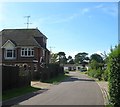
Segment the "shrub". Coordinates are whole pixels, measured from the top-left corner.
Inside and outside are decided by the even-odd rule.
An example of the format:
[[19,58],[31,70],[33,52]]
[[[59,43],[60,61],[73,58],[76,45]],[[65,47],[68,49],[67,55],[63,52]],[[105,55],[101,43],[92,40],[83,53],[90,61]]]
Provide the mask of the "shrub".
[[90,76],[98,79],[101,80],[102,78],[103,71],[99,68],[100,69],[95,70],[97,69],[89,69],[88,72],[89,77]]
[[102,78],[102,77],[103,72],[100,68],[96,70],[94,76],[96,78],[99,80],[103,79]]
[[104,71],[102,75],[102,77],[104,81],[108,81],[108,69],[104,70]]
[[59,64],[50,64],[46,65],[45,69],[44,67],[41,73],[40,81],[41,79],[41,81],[45,81],[49,79],[53,78],[59,75],[60,74],[64,74],[64,70],[63,67],[60,67]]
[[109,70],[109,90],[110,100],[111,102],[115,107],[120,106],[120,62],[119,64],[120,60],[120,44],[118,47],[113,50],[109,56],[109,62],[108,66]]

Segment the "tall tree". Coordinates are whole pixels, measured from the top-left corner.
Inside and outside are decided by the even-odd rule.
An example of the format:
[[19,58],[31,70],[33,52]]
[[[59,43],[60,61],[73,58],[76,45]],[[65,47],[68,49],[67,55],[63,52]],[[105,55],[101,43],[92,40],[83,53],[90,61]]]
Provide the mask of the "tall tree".
[[65,52],[60,52],[57,54],[59,57],[59,64],[65,65],[63,64],[67,63],[67,59],[65,55],[66,55]]
[[104,61],[101,55],[94,53],[96,54],[92,54],[90,57],[90,64],[91,68],[95,68],[96,69],[101,68],[101,70],[104,65]]
[[88,53],[84,52],[80,53],[79,53],[75,55],[75,63],[80,64],[81,63],[82,64],[87,61],[89,60]]
[[51,56],[51,63],[58,63],[58,57],[57,53],[52,53]]
[[68,56],[68,60],[67,58],[68,62],[67,60],[68,64],[74,64],[74,60],[73,60],[72,56]]
[[90,57],[90,61],[94,60],[99,63],[103,63],[103,59],[101,55],[94,53],[96,54],[92,54]]

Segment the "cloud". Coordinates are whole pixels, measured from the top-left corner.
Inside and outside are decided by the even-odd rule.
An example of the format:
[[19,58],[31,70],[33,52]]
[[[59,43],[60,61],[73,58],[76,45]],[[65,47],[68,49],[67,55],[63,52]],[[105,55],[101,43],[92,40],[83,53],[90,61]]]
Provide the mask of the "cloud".
[[102,9],[104,13],[108,14],[112,16],[117,16],[118,14],[118,10],[117,6],[113,6],[109,7],[105,7]]
[[33,23],[34,27],[36,24],[37,26],[39,22],[39,25],[46,24],[56,24],[68,22],[72,20],[73,20],[79,16],[79,14],[74,13],[70,15],[65,17],[66,16],[60,15],[56,15],[45,17],[45,16],[41,18],[35,20]]
[[89,12],[90,12],[90,8],[84,8],[80,10],[82,11],[81,12],[83,15]]
[[105,4],[101,3],[97,5],[92,7],[88,7],[81,9],[81,14],[83,15],[87,14],[85,15],[88,15],[88,18],[92,18],[91,12],[92,13],[94,11],[98,11],[99,10],[103,12],[105,14],[115,17],[118,15],[118,10],[117,3],[115,4],[116,3],[112,4],[108,4],[104,3]]
[[98,8],[103,8],[103,4],[100,4],[98,5],[93,8],[100,9]]
[[105,4],[103,5],[104,4],[100,4],[94,7],[94,9],[99,9],[105,13],[112,16],[117,16],[118,14],[118,10],[117,3],[115,4],[109,4],[105,6]]

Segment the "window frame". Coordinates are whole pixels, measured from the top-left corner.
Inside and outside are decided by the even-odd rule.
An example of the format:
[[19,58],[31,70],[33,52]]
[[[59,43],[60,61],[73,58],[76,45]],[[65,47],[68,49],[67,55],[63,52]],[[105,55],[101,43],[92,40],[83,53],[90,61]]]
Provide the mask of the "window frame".
[[21,57],[34,57],[34,48],[32,47],[22,47],[21,50]]
[[[16,53],[15,49],[5,49],[5,59],[16,59]],[[10,54],[13,56],[9,57],[8,55],[8,51],[9,51],[13,52]]]

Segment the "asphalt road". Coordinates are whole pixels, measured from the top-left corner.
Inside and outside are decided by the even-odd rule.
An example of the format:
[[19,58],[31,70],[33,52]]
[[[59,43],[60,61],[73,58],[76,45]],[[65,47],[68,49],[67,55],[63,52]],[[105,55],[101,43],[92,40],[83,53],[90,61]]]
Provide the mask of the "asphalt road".
[[70,78],[64,81],[58,85],[55,85],[50,88],[50,90],[48,90],[42,93],[36,95],[19,103],[19,105],[104,105],[104,102],[102,93],[100,89],[100,88],[97,83],[83,74],[81,74],[77,72],[72,72],[70,73],[71,77]]

